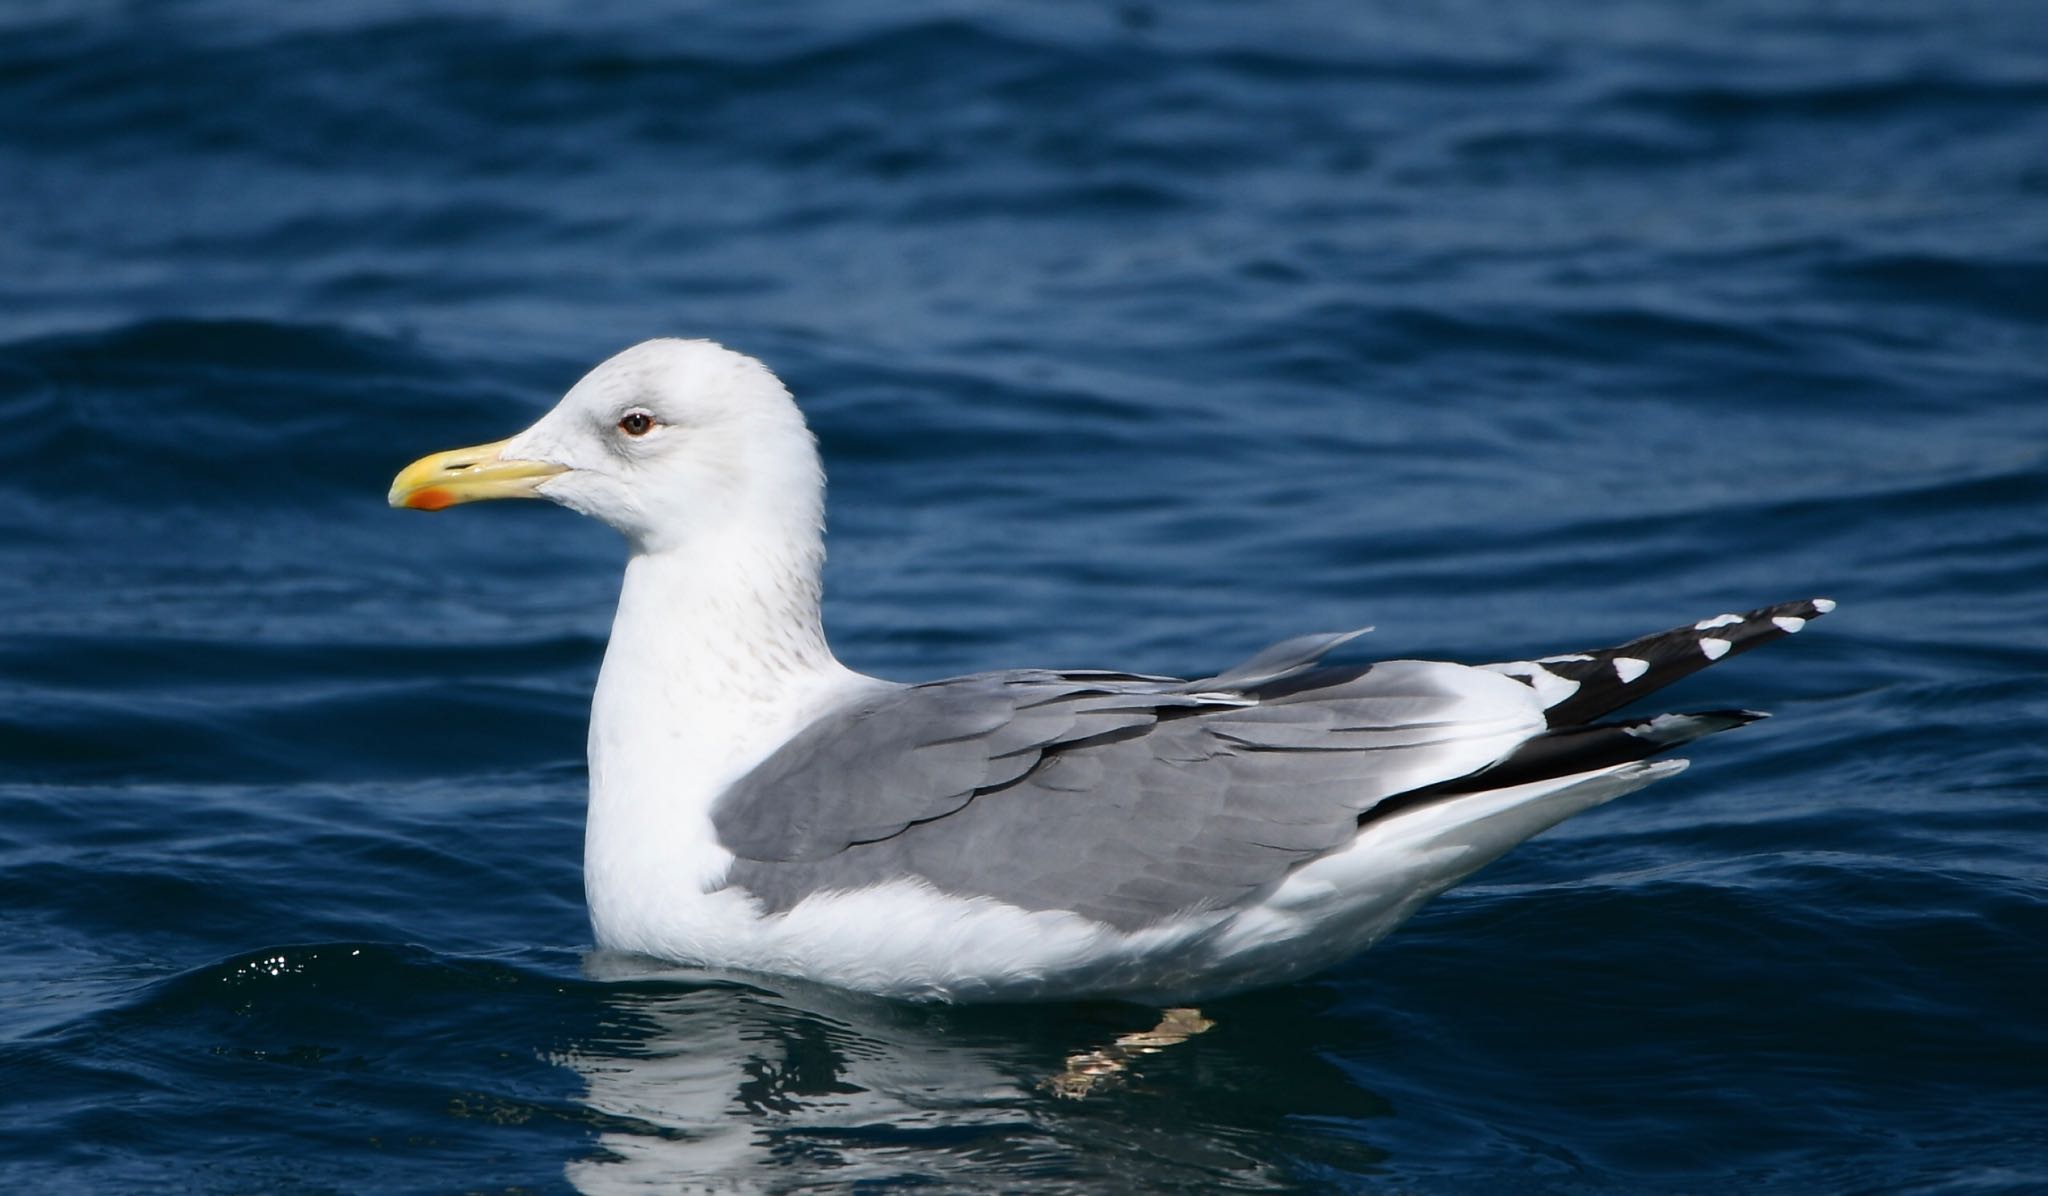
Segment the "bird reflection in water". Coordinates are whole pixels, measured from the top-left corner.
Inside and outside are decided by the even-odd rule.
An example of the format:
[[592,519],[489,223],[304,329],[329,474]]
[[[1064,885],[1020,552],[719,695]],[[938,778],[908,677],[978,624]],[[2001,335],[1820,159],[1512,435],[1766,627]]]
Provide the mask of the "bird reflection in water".
[[[1315,1143],[1286,1114],[1306,1083],[1323,1107],[1358,1117],[1385,1116],[1389,1107],[1322,1059],[1309,1037],[1283,1043],[1230,1041],[1204,1019],[1191,1011],[1156,1012],[1125,1006],[936,1007],[911,1005],[795,983],[713,975],[600,952],[586,960],[587,972],[607,985],[610,1000],[600,1029],[555,1058],[581,1076],[597,1149],[568,1167],[569,1182],[586,1193],[640,1190],[653,1183],[684,1190],[745,1190],[827,1172],[831,1183],[921,1177],[966,1190],[1012,1187],[1022,1180],[1101,1191],[1142,1175],[1149,1187],[1171,1174],[1207,1188],[1257,1190],[1298,1182],[1301,1159],[1335,1152],[1337,1166],[1369,1166],[1383,1155],[1351,1135]],[[1260,1016],[1254,1035],[1272,1036],[1274,1023]]]

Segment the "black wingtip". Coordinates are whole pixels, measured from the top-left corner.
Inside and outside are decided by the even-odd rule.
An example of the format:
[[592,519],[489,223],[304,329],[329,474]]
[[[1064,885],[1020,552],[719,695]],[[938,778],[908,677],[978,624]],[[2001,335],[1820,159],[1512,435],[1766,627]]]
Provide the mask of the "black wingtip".
[[1544,690],[1549,681],[1532,675],[1537,668],[1572,687],[1550,704],[1545,716],[1552,729],[1588,723],[1708,666],[1761,645],[1802,631],[1807,623],[1836,609],[1835,600],[1821,597],[1776,604],[1741,613],[1724,613],[1608,648],[1489,667],[1522,678]]
[[1472,774],[1402,794],[1372,808],[1369,817],[1438,797],[1492,790],[1575,775],[1599,769],[1645,760],[1686,746],[1704,737],[1744,726],[1769,716],[1754,710],[1725,709],[1656,715],[1549,731],[1529,739],[1497,763]]

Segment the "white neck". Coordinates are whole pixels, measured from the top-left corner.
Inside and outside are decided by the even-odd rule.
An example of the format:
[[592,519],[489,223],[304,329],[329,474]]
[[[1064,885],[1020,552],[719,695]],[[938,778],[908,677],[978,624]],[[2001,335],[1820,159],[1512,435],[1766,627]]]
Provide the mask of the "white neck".
[[600,945],[634,948],[644,926],[672,920],[722,880],[731,856],[718,846],[709,820],[710,805],[725,788],[851,688],[873,683],[840,665],[825,642],[819,612],[822,541],[814,524],[779,537],[731,533],[694,538],[687,551],[638,552],[629,560],[609,643],[594,697],[589,740],[590,790],[585,862],[586,894]]

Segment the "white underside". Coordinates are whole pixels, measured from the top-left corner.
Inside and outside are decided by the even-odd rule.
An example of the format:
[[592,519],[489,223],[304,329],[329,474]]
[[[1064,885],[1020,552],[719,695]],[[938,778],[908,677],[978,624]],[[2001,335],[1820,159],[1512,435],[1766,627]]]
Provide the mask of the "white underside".
[[1238,910],[1195,914],[1131,934],[1068,911],[1029,911],[995,901],[947,895],[910,880],[811,897],[783,915],[764,916],[743,891],[679,885],[664,893],[638,889],[631,908],[606,908],[593,896],[593,919],[600,946],[722,968],[789,976],[891,997],[963,1001],[1111,997],[1160,1003],[1190,1000],[1311,975],[1367,948],[1413,914],[1420,905],[1533,835],[1577,813],[1681,770],[1684,760],[1624,765],[1431,803],[1372,821],[1349,846],[1298,869],[1259,903]]

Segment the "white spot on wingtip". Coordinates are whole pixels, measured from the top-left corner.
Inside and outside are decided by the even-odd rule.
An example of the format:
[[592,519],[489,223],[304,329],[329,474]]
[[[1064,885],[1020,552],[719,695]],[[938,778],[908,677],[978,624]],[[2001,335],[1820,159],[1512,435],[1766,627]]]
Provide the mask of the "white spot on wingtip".
[[1811,605],[1820,613],[1827,613],[1833,611],[1837,605],[1835,600],[1828,598],[1816,598],[1811,601]]
[[1611,663],[1620,681],[1625,684],[1634,682],[1648,671],[1649,665],[1647,661],[1631,657],[1615,657]]
[[1580,688],[1580,682],[1563,677],[1533,661],[1516,661],[1477,666],[1483,669],[1500,673],[1524,681],[1536,690],[1543,707],[1547,709],[1568,698]]
[[1782,631],[1789,634],[1800,632],[1807,621],[1803,618],[1788,616],[1779,616],[1772,619],[1773,624]]
[[1732,645],[1728,640],[1711,637],[1705,637],[1700,640],[1698,645],[1703,654],[1710,660],[1716,660],[1727,654]]
[[1709,630],[1720,627],[1744,622],[1742,615],[1724,613],[1711,618],[1702,620],[1694,625],[1695,630]]
[[1654,716],[1646,722],[1622,728],[1626,733],[1634,737],[1652,741],[1674,742],[1681,738],[1685,731],[1702,722],[1697,716],[1673,714]]

